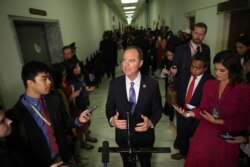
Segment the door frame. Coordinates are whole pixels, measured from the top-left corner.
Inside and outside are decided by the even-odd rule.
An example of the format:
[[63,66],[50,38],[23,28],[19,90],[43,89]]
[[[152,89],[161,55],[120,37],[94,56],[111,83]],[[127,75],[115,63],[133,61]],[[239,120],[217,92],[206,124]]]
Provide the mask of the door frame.
[[[22,64],[24,64],[24,60],[22,54],[21,48],[19,42],[18,36],[15,27],[15,22],[28,23],[40,24],[44,25],[45,33],[45,41],[47,44],[47,50],[49,54],[49,59],[51,64],[62,60],[63,58],[61,54],[61,50],[63,46],[61,31],[60,25],[58,20],[50,19],[35,18],[29,17],[25,17],[12,15],[8,15],[8,16],[10,20],[11,26],[14,33],[14,36],[19,53],[19,57]],[[50,43],[50,40],[47,40],[50,34],[47,33],[48,27],[54,27],[54,31],[57,31],[54,33],[58,33],[60,35],[57,35],[57,45],[54,46],[58,47],[55,49],[54,47],[52,50],[53,43]],[[49,32],[52,34],[53,34],[53,32]],[[54,53],[55,51],[56,53],[56,54]]]

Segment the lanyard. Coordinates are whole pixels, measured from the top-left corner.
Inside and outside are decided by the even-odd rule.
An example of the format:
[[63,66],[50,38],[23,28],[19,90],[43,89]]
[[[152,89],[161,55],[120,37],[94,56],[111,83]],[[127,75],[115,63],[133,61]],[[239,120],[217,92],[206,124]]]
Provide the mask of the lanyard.
[[51,126],[51,124],[46,118],[42,116],[35,106],[34,106],[30,104],[29,104],[31,107],[42,120],[49,126]]

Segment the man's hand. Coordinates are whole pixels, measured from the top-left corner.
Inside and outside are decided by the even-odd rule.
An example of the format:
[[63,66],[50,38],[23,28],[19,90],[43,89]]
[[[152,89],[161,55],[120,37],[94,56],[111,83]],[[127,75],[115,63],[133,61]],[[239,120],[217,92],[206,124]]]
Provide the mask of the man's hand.
[[95,87],[93,86],[86,86],[86,90],[89,92],[96,90],[95,89]]
[[144,132],[148,130],[148,128],[152,126],[152,124],[151,120],[146,117],[147,116],[142,115],[141,116],[143,120],[143,122],[137,124],[135,128],[135,131],[140,132]]
[[125,120],[120,120],[118,119],[119,115],[118,111],[117,113],[116,111],[116,116],[115,114],[112,120],[112,123],[116,128],[121,129],[127,129],[127,121]]
[[195,115],[193,111],[187,111],[181,107],[177,106],[179,105],[173,104],[172,106],[174,107],[175,111],[176,111],[180,114],[186,118],[191,117],[195,117]]
[[92,114],[90,114],[88,109],[84,110],[80,115],[79,118],[79,122],[81,123],[85,123],[89,121],[92,116]]
[[69,167],[67,165],[63,165],[63,162],[62,161],[51,165],[50,167]]

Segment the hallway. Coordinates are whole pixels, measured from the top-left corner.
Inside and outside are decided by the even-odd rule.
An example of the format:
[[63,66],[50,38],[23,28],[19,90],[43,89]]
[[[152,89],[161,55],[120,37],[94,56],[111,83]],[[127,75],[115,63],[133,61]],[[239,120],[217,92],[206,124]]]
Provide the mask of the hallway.
[[[98,107],[96,111],[94,112],[92,121],[91,126],[91,134],[98,138],[98,143],[95,143],[95,148],[89,151],[84,149],[82,152],[83,155],[88,155],[89,157],[88,163],[88,167],[98,167],[103,166],[102,161],[101,153],[97,153],[98,147],[102,146],[102,141],[109,141],[109,147],[116,147],[115,138],[115,129],[109,126],[105,113],[105,107],[108,90],[109,84],[109,79],[104,78],[102,84],[95,91],[90,94],[90,99],[91,103],[90,106],[97,105]],[[156,134],[156,138],[155,147],[171,147],[172,154],[178,151],[173,148],[173,144],[176,134],[175,130],[169,128],[169,121],[167,116],[163,115],[160,121],[156,126],[155,130]],[[170,157],[171,154],[167,153],[161,153],[157,154],[153,154],[152,161],[152,167],[182,167],[185,160],[178,160],[180,161],[172,160]],[[108,165],[110,167],[121,167],[122,163],[120,155],[116,153],[110,153],[110,161]],[[164,89],[164,79],[158,79],[160,85],[160,89],[162,97],[163,101],[165,96]],[[119,75],[121,72],[120,66],[118,66],[116,72]]]

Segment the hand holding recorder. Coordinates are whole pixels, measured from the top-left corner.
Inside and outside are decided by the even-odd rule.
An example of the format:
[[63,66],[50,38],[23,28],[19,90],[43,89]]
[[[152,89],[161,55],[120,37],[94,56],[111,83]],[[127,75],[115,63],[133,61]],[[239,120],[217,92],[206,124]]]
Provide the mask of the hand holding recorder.
[[94,106],[90,108],[85,110],[80,114],[79,118],[79,122],[84,123],[88,122],[91,118],[92,116],[93,111],[98,107],[96,106]]

